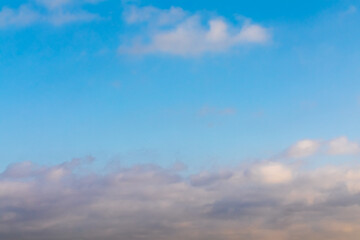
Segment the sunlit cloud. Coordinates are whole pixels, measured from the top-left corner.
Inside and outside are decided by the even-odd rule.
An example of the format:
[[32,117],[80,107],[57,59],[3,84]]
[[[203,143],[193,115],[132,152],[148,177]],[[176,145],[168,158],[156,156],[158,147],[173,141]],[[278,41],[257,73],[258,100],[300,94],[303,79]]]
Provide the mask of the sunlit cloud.
[[174,7],[165,10],[152,7],[139,8],[131,5],[124,14],[124,18],[127,23],[131,25],[138,24],[147,26],[147,31],[139,33],[129,45],[123,45],[119,48],[121,53],[143,54],[160,53],[164,53],[174,55],[197,55],[209,52],[223,52],[237,46],[253,44],[263,44],[268,43],[271,39],[271,34],[269,29],[259,24],[252,23],[249,19],[234,25],[224,18],[219,16],[208,16],[204,13],[198,13],[192,14],[180,8]]
[[310,139],[306,139],[298,141],[286,150],[284,156],[287,158],[291,158],[298,159],[305,158],[313,156],[317,154],[328,155],[355,155],[360,153],[360,144],[354,141],[350,141],[347,137],[343,136],[327,141]]
[[352,142],[348,140],[348,138],[343,136],[332,140],[328,143],[328,153],[331,155],[351,155],[360,153],[360,144],[356,142]]
[[302,140],[296,143],[287,150],[287,157],[294,158],[303,158],[308,157],[314,154],[319,150],[321,145],[319,141],[315,140],[307,139],[303,140]]

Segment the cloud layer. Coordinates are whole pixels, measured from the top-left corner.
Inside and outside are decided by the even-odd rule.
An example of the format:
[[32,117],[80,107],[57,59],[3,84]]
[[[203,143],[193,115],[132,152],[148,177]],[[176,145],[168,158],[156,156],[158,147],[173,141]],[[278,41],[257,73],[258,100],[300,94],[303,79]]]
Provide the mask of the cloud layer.
[[0,238],[6,240],[21,240],[76,239],[93,240],[102,239],[106,240],[125,239],[129,240],[152,239],[160,240],[177,239],[201,240],[216,239],[230,240],[235,239],[293,240],[304,239],[358,239],[360,232],[360,165],[330,167],[326,166],[312,170],[306,170],[300,166],[276,161],[260,161],[236,168],[200,173],[184,177],[175,168],[167,169],[152,165],[140,165],[117,170],[109,173],[97,174],[83,170],[93,160],[92,159],[76,160],[52,166],[39,166],[27,161],[11,165],[0,175]]
[[266,44],[271,38],[270,30],[258,24],[253,23],[248,19],[240,23],[234,25],[222,17],[216,16],[209,16],[204,13],[191,14],[180,8],[173,7],[165,10],[152,7],[139,8],[131,5],[124,13],[124,17],[126,22],[131,25],[145,25],[146,31],[142,31],[140,35],[137,35],[129,45],[124,45],[120,47],[120,52],[139,54],[162,53],[185,56],[202,54],[208,52],[222,52],[237,46],[252,44]]

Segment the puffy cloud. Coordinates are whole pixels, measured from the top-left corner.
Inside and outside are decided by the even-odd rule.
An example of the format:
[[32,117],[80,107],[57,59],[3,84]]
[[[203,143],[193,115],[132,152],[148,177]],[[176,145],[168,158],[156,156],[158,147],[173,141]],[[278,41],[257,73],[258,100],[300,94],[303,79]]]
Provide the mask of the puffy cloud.
[[263,182],[263,183],[272,184],[286,183],[292,180],[292,170],[286,166],[280,163],[272,162],[268,162],[270,163],[260,165],[253,169],[253,173],[257,178],[258,176],[259,180]]
[[347,137],[340,137],[329,141],[328,146],[328,154],[333,155],[340,155],[355,154],[360,153],[360,144],[357,144],[359,143],[349,141]]
[[[233,25],[221,17],[207,17],[204,13],[191,14],[179,8],[171,8],[167,10],[158,9],[153,7],[138,8],[130,6],[130,10],[126,11],[124,15],[126,20],[129,24],[144,23],[149,27],[147,32],[142,31],[142,35],[135,37],[143,40],[134,42],[130,46],[124,45],[120,46],[120,51],[129,53],[140,54],[157,53],[155,52],[177,55],[197,55],[209,52],[222,52],[239,45],[256,44],[262,44],[267,43],[271,38],[270,30],[258,24],[251,23],[248,19],[242,24]],[[204,25],[204,18],[206,23]]]
[[329,155],[354,155],[360,153],[360,143],[350,141],[347,137],[343,136],[328,141],[324,141],[308,139],[303,140],[299,141],[290,147],[286,150],[284,156],[287,158],[304,158],[312,156],[318,153]]
[[102,174],[80,172],[76,169],[92,159],[84,161],[76,160],[53,166],[39,166],[30,162],[14,164],[8,167],[0,176],[0,237],[5,240],[15,239],[24,240],[37,239],[41,240],[50,239],[90,239],[116,240],[120,237],[131,240],[150,239],[164,240],[169,239],[226,239],[262,239],[266,240],[275,239],[294,240],[306,238],[313,239],[357,239],[360,232],[360,207],[359,166],[324,167],[314,170],[305,170],[277,162],[261,162],[251,165],[219,171],[198,173],[187,178],[171,170],[152,165],[141,165]]
[[322,144],[318,141],[316,140],[304,139],[306,140],[302,140],[296,143],[287,150],[287,157],[294,158],[303,158],[308,157],[314,154],[320,149],[321,145]]

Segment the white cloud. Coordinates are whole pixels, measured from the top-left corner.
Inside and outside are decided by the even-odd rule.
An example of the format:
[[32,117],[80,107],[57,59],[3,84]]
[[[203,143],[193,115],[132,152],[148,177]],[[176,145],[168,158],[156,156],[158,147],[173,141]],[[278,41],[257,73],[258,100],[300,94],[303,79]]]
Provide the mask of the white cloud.
[[299,141],[286,150],[284,154],[286,158],[304,158],[312,156],[318,153],[329,155],[354,155],[360,153],[360,144],[356,142],[351,142],[347,137],[343,136],[329,141],[324,141],[308,139],[303,140]]
[[328,154],[333,155],[350,155],[360,153],[360,144],[358,143],[349,141],[348,138],[343,136],[329,141],[328,146]]
[[[91,13],[80,9],[73,9],[67,6],[74,2],[73,0],[39,0],[35,1],[29,1],[29,3],[21,5],[17,8],[13,9],[5,6],[1,9],[0,14],[0,28],[15,27],[24,27],[29,26],[35,24],[44,23],[48,23],[54,25],[62,25],[67,23],[78,22],[85,22],[94,20],[100,17],[96,14]],[[77,2],[78,4],[83,3],[95,3],[98,1],[92,0],[94,1],[85,1]],[[38,6],[43,6],[48,9],[45,11],[41,11]]]
[[[232,47],[250,44],[266,44],[271,38],[270,30],[258,24],[252,23],[248,20],[241,24],[234,25],[227,21],[221,17],[208,17],[203,13],[190,14],[179,8],[172,8],[165,10],[149,7],[141,8],[133,7],[125,13],[125,19],[129,24],[140,23],[146,23],[149,31],[141,33],[136,39],[143,39],[139,42],[132,42],[129,46],[123,45],[120,47],[120,51],[135,54],[164,53],[176,55],[197,55],[209,52],[222,52],[231,49]],[[161,26],[166,25],[166,27]]]
[[296,143],[288,149],[286,155],[290,158],[305,158],[310,156],[314,154],[320,149],[321,145],[319,141],[315,140],[305,139],[306,140],[302,140]]
[[293,177],[293,175],[292,170],[288,167],[280,163],[274,162],[270,162],[268,163],[264,163],[260,165],[253,168],[252,170],[252,174],[253,174],[262,182],[268,184],[276,184],[287,183],[291,181]]

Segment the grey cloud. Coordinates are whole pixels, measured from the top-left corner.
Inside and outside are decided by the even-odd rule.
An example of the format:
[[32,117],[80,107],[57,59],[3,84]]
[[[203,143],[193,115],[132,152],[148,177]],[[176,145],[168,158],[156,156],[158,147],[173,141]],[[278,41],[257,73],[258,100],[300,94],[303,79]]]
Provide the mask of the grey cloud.
[[220,172],[214,173],[205,172],[191,177],[191,183],[195,186],[211,185],[212,184],[218,182],[222,180],[226,180],[232,177],[232,173],[229,171],[224,171]]
[[[122,239],[132,240],[149,239],[163,240],[161,239],[230,239],[281,239],[294,240],[307,238],[312,239],[357,239],[360,231],[360,189],[357,184],[360,177],[360,166],[324,167],[310,171],[288,166],[278,162],[263,162],[248,166],[216,172],[199,173],[188,177],[183,177],[173,169],[167,169],[154,165],[140,165],[101,174],[79,172],[78,168],[83,167],[92,162],[92,158],[75,160],[52,166],[39,166],[30,162],[19,163],[9,166],[0,176],[0,238],[6,240],[57,239],[61,240],[74,239],[94,240],[99,239],[109,240]],[[284,181],[276,181],[271,178],[280,179],[274,173],[292,175]]]

